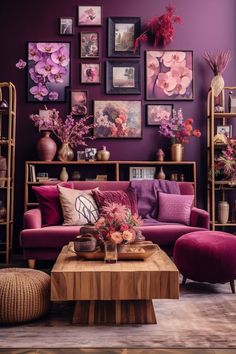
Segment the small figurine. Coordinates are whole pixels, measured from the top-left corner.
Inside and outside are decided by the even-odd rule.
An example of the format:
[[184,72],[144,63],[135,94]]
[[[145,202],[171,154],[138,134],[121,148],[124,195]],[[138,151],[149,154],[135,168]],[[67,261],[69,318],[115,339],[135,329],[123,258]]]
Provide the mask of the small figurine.
[[164,161],[165,154],[163,150],[160,148],[157,150],[156,156],[156,160],[162,162]]

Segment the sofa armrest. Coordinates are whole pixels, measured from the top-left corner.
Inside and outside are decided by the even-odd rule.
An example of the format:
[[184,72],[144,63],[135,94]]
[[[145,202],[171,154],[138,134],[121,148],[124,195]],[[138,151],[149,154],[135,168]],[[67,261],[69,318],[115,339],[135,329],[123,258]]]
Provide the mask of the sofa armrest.
[[36,209],[31,209],[25,212],[23,217],[24,229],[30,229],[41,228],[42,226],[42,219],[41,210],[38,208],[34,208]]
[[190,219],[190,225],[194,227],[199,227],[207,229],[209,229],[209,213],[203,209],[195,208],[196,207],[192,208]]

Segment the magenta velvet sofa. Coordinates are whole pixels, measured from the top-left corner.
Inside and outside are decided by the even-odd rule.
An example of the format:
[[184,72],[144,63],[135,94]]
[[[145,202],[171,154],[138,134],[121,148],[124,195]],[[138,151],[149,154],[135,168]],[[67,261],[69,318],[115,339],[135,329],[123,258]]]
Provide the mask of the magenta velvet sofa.
[[[80,226],[67,226],[59,225],[42,227],[42,217],[40,208],[37,208],[26,211],[24,215],[24,229],[20,235],[20,244],[23,249],[24,259],[29,260],[55,260],[57,257],[62,247],[74,239],[80,233]],[[146,223],[141,227],[143,235],[145,236],[147,240],[150,240],[157,244],[169,254],[172,254],[174,245],[177,239],[183,235],[195,231],[201,231],[209,229],[209,216],[207,212],[203,210],[194,207],[191,212],[190,225],[176,224],[168,224],[168,223],[156,225]],[[126,190],[129,186],[130,182],[122,181],[109,181],[105,182],[91,181],[79,181],[74,183],[74,188],[82,190],[91,189],[97,187],[101,190]],[[178,182],[181,195],[192,195],[194,192],[192,184],[187,182]]]

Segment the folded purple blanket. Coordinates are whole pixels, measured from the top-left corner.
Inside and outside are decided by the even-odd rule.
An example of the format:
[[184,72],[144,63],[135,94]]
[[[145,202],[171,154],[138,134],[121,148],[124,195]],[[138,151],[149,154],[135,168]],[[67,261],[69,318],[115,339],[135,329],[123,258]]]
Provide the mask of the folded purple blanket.
[[130,182],[130,188],[136,193],[138,202],[138,208],[139,216],[145,219],[156,219],[158,210],[158,202],[159,198],[158,196],[159,192],[167,193],[172,194],[180,194],[180,190],[178,184],[174,181],[162,180],[157,179],[153,180],[134,180]]

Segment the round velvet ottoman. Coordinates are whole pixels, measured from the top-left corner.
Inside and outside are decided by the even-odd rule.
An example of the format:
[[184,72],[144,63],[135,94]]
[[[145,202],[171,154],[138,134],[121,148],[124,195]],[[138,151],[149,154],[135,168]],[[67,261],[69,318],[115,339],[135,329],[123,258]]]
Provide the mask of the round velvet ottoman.
[[42,271],[20,268],[8,268],[0,270],[0,323],[11,324],[28,321],[39,318],[48,312],[50,305],[50,276]]
[[201,282],[218,283],[225,283],[230,282],[232,292],[235,293],[235,288],[234,281],[236,278],[236,236],[224,232],[216,231],[198,231],[186,234],[185,234],[176,241],[174,249],[174,261],[177,267],[183,276],[183,285],[187,279]]

